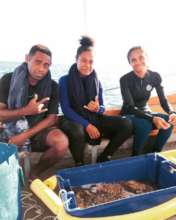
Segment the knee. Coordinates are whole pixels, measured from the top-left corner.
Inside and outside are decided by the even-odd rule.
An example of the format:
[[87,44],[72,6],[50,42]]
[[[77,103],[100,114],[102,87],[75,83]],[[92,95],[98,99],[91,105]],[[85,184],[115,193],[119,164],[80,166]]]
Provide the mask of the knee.
[[67,151],[69,143],[67,136],[60,130],[59,129],[55,129],[55,130],[50,131],[47,137],[47,145],[49,145],[49,146],[54,148],[57,154],[57,151],[60,155],[61,151],[63,153]]
[[71,128],[70,135],[72,138],[75,138],[79,140],[84,139],[85,134],[84,129],[84,127],[82,125],[74,123]]
[[142,120],[134,121],[133,120],[133,125],[134,131],[135,133],[143,135],[145,134],[147,135],[151,132],[153,128],[152,123],[144,119],[140,119]]
[[125,117],[122,117],[122,121],[121,128],[122,129],[129,133],[130,135],[132,133],[133,129],[133,125],[131,120]]

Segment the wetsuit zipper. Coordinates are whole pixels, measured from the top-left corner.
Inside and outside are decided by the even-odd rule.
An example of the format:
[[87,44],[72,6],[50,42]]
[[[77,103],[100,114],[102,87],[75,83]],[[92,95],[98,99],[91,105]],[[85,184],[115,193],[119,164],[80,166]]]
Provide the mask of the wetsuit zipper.
[[141,87],[142,89],[143,82],[142,78],[141,81]]

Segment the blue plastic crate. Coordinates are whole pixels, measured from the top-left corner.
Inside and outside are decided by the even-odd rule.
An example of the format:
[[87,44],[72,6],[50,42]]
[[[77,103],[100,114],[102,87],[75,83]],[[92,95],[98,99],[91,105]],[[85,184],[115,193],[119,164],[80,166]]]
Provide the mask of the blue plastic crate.
[[[149,154],[147,155],[120,160],[116,160],[108,162],[67,169],[62,170],[57,173],[59,184],[64,191],[61,195],[64,205],[66,212],[73,216],[84,217],[103,217],[120,215],[132,213],[140,211],[154,207],[170,200],[176,196],[176,176],[175,169],[170,162],[167,161],[158,154]],[[120,181],[127,181],[130,180],[147,181],[156,185],[158,189],[154,191],[119,200],[114,201],[82,209],[78,208],[76,202],[75,195],[72,188],[87,184],[94,184],[102,182],[105,183],[110,183]]]

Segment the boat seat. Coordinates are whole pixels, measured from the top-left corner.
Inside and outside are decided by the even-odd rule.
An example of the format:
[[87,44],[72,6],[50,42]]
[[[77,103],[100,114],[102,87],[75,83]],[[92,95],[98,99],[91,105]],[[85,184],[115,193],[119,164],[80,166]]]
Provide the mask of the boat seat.
[[[103,139],[100,145],[97,145],[93,146],[89,144],[87,144],[88,149],[89,147],[89,151],[91,154],[91,163],[96,163],[96,161],[98,153],[99,148],[104,147],[104,143],[106,140],[106,144],[108,140],[107,139]],[[149,101],[149,105],[153,112],[154,111],[163,112],[163,111],[160,105],[159,101],[157,97],[151,97]],[[107,115],[116,116],[120,114],[120,108],[116,107],[112,107],[107,109],[104,114]],[[176,94],[174,94],[168,96],[169,103],[175,108],[176,108]],[[127,140],[120,148],[121,149],[128,148],[131,146],[132,140],[131,138],[131,140]],[[173,133],[169,139],[168,142],[172,142],[176,140],[176,126],[175,128],[174,126]],[[157,135],[158,131],[159,130],[155,129],[150,132],[150,137],[154,137]],[[27,160],[27,165],[29,164]],[[61,116],[60,116],[58,117],[63,117]],[[28,173],[28,170],[27,171]]]

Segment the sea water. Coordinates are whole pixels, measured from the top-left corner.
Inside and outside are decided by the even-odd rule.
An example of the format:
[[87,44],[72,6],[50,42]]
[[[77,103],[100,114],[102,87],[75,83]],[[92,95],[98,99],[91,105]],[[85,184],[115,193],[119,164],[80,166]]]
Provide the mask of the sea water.
[[[109,107],[110,106],[120,106],[122,105],[122,101],[119,83],[119,78],[126,73],[122,73],[122,75],[105,70],[102,72],[101,70],[101,74],[97,72],[99,78],[102,84],[104,92],[104,97],[105,105]],[[173,73],[167,73],[167,75],[162,75],[163,81],[164,91],[165,89],[166,94],[170,94],[176,91],[176,75],[173,71]],[[51,70],[52,77],[57,83],[61,76],[66,74],[68,71],[70,65],[59,65],[56,64],[51,66],[50,70]],[[0,61],[0,77],[6,73],[12,72],[20,63],[16,62],[4,62]],[[156,95],[155,91],[151,95]]]

